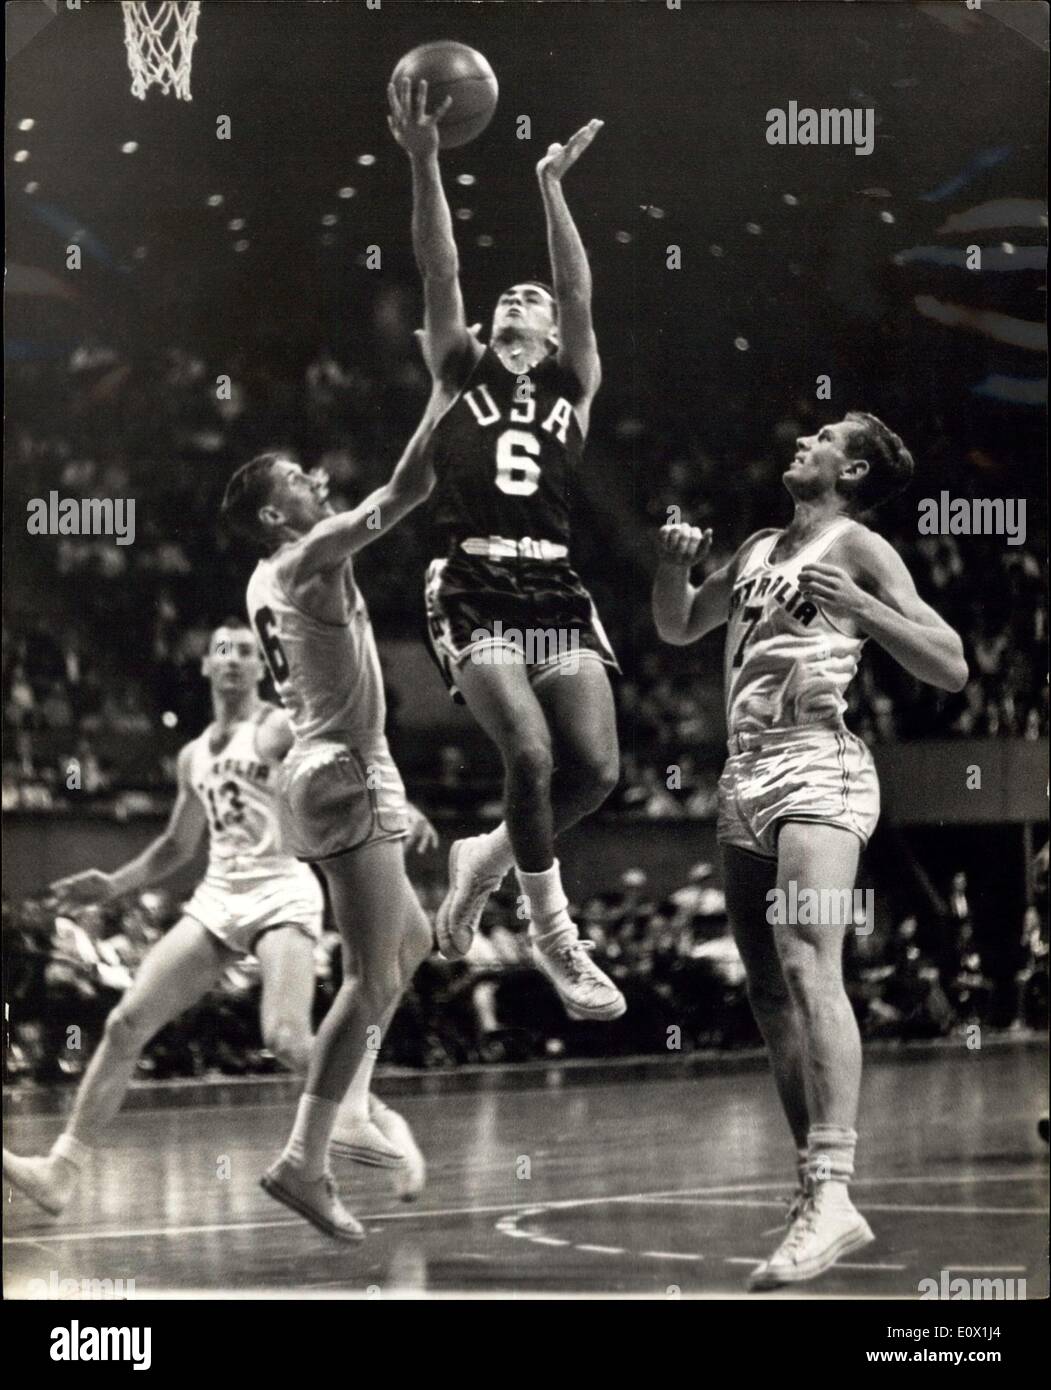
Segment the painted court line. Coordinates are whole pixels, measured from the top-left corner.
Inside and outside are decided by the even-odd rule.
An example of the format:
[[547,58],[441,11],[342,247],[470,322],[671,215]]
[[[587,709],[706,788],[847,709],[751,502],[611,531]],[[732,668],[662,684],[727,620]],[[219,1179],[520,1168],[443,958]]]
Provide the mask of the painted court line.
[[684,1261],[703,1261],[706,1257],[699,1253],[652,1251],[640,1251],[640,1256],[647,1258]]
[[[652,1202],[661,1199],[710,1198],[768,1191],[785,1192],[785,1182],[760,1182],[712,1187],[551,1200],[538,1208],[535,1202],[525,1208],[513,1203],[425,1209],[421,1208],[375,1213],[358,1213],[360,1219],[367,1222],[442,1219],[461,1216],[476,1217],[508,1214],[519,1220],[526,1211],[535,1214],[599,1205]],[[128,1240],[163,1237],[171,1238],[226,1233],[292,1228],[303,1225],[299,1220],[294,1219],[212,1223],[179,1226],[36,1233],[32,1236],[4,1236],[3,1244],[12,1246],[45,1245],[103,1240]],[[906,1185],[910,1184],[975,1185],[980,1183],[1033,1182],[1038,1178],[1034,1172],[1002,1175],[974,1175],[964,1178],[920,1176],[856,1180],[854,1186]],[[1003,1214],[1017,1215],[1022,1209],[1005,1208]],[[933,1208],[921,1207],[912,1210],[927,1211]],[[887,1210],[910,1210],[891,1206]],[[989,1209],[990,1215],[999,1209]]]
[[[912,1204],[878,1203],[863,1201],[864,1211],[921,1214],[945,1214],[983,1216],[1023,1216],[1048,1215],[1048,1209],[1037,1207],[981,1207],[932,1204]],[[748,1209],[784,1208],[785,1202],[736,1198],[659,1197],[655,1198],[638,1198],[639,1203],[649,1205],[683,1205],[701,1207],[734,1207]]]

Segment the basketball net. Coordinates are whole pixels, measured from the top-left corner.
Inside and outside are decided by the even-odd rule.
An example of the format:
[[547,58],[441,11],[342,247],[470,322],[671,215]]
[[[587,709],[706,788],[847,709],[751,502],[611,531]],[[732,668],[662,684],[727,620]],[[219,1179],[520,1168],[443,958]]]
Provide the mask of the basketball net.
[[201,0],[164,0],[163,3],[122,3],[126,47],[132,80],[131,89],[135,97],[144,100],[150,85],[158,85],[163,93],[173,92],[178,99],[191,100],[190,82],[192,57]]

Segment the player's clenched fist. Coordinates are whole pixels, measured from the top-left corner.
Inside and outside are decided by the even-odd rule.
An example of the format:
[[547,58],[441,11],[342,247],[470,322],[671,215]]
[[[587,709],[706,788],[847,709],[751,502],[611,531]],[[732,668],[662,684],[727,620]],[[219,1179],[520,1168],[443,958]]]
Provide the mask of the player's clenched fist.
[[661,562],[683,566],[689,568],[707,556],[711,546],[713,534],[711,528],[702,529],[685,523],[664,525],[660,530],[658,540],[658,555]]
[[828,612],[835,616],[861,617],[870,598],[842,567],[826,563],[815,562],[803,567],[799,573],[799,587],[804,596],[815,599]]

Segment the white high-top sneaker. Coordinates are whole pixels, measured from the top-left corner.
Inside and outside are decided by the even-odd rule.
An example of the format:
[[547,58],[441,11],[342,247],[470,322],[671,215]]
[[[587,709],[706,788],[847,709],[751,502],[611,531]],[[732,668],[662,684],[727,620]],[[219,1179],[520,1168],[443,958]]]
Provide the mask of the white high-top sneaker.
[[66,1160],[53,1155],[41,1156],[19,1156],[3,1148],[3,1177],[51,1216],[60,1215],[73,1193],[76,1183],[76,1169]]
[[358,1242],[365,1239],[365,1230],[352,1214],[345,1208],[339,1198],[333,1177],[327,1172],[315,1179],[308,1179],[303,1172],[281,1157],[260,1179],[260,1186],[271,1196],[302,1216],[316,1228],[330,1237],[347,1242]]
[[[765,1290],[813,1279],[826,1271],[842,1257],[873,1242],[874,1236],[866,1220],[854,1207],[841,1184],[818,1182],[810,1197],[804,1203],[781,1244],[771,1257],[756,1268],[749,1277],[748,1286],[752,1291]],[[841,1188],[839,1194],[832,1189]]]
[[404,1202],[415,1201],[423,1191],[426,1180],[426,1161],[406,1120],[376,1097],[369,1095],[369,1115],[374,1125],[403,1156],[405,1162],[392,1172],[396,1195]]
[[590,958],[595,943],[579,939],[543,950],[534,942],[531,950],[535,965],[552,983],[559,995],[569,1016],[578,1020],[611,1021],[622,1016],[627,1008],[625,997],[614,983]]
[[366,1117],[352,1120],[338,1119],[331,1135],[328,1154],[366,1166],[388,1169],[398,1169],[405,1166],[405,1156],[375,1121],[371,1113]]
[[438,910],[435,923],[436,938],[441,955],[449,960],[462,959],[468,953],[489,897],[500,885],[505,875],[493,871],[479,845],[484,837],[476,836],[456,841],[452,844],[449,855],[449,889]]

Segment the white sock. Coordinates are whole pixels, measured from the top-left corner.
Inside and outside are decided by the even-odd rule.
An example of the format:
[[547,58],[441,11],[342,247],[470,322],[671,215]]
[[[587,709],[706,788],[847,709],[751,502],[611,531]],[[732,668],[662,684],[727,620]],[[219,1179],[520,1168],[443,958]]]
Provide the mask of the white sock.
[[293,1128],[281,1157],[300,1170],[307,1179],[320,1178],[326,1170],[326,1155],[337,1111],[336,1102],[305,1093],[300,1098]]
[[515,869],[521,890],[526,899],[530,919],[529,936],[539,948],[546,951],[565,942],[578,939],[579,934],[568,913],[568,902],[561,883],[559,863],[556,859],[548,870],[532,873]]
[[475,851],[489,869],[504,876],[514,865],[514,856],[505,822],[501,822],[495,829],[475,837],[474,844]]
[[815,1184],[814,1197],[826,1208],[848,1208],[852,1206],[848,1184],[842,1180],[831,1179]]
[[63,1132],[55,1141],[50,1152],[51,1156],[61,1158],[70,1164],[79,1172],[87,1162],[92,1152],[90,1147],[67,1132]]
[[373,1073],[379,1056],[379,1049],[367,1048],[363,1058],[338,1109],[336,1128],[359,1123],[368,1119],[368,1102]]

